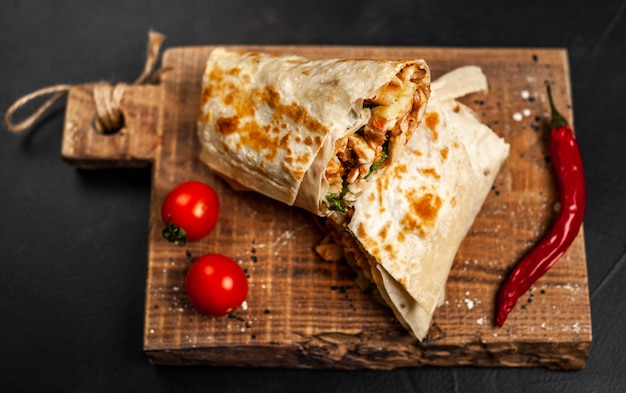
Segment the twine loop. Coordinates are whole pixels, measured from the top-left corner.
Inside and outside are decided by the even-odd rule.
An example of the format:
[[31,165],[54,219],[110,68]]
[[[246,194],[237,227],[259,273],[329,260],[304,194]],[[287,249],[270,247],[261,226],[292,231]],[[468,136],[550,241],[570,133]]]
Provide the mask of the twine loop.
[[[20,132],[32,126],[43,114],[49,108],[58,100],[67,94],[72,86],[67,84],[59,84],[40,89],[25,95],[14,102],[6,111],[4,119],[7,129],[12,132]],[[94,84],[93,96],[96,107],[96,116],[94,120],[94,127],[99,131],[105,133],[118,130],[124,126],[124,118],[120,106],[125,93],[129,86],[126,82],[113,85],[103,80]],[[159,82],[161,74],[168,70],[163,68],[153,72],[157,63],[161,45],[166,37],[161,33],[150,31],[148,45],[146,62],[142,73],[131,85],[136,85]],[[32,114],[25,119],[16,123],[11,120],[14,114],[22,107],[33,100],[50,94],[54,94],[36,109]]]

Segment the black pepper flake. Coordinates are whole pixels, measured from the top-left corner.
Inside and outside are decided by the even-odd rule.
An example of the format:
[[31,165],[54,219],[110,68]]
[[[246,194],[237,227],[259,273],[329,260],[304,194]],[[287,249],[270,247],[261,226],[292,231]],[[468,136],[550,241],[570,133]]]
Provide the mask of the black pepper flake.
[[331,285],[331,290],[335,291],[339,291],[340,293],[345,294],[346,292],[346,287],[342,286],[338,286],[334,285],[332,287]]
[[251,255],[251,259],[253,263],[257,263],[258,261],[258,257],[253,255],[252,257]]
[[540,130],[540,126],[536,125],[537,124],[533,124],[529,127],[531,127],[531,130],[532,128],[534,132],[539,132]]
[[533,54],[532,57],[533,62],[537,62],[538,60],[538,56],[535,54]]
[[242,322],[246,321],[244,319],[233,314],[228,314],[228,318],[230,319],[234,319]]
[[256,339],[257,335],[256,337],[256,334],[251,334],[250,338],[251,336],[251,339]]
[[500,195],[500,191],[499,190],[495,190],[495,192],[494,192],[496,196],[499,196]]
[[548,164],[552,163],[551,162],[551,157],[547,155],[545,156],[544,157],[544,161]]
[[186,258],[191,258],[192,256],[192,254],[190,250],[188,249],[186,249],[185,254],[188,257]]
[[545,294],[546,293],[545,289],[541,289],[540,292],[541,294]]
[[474,100],[474,103],[480,105],[484,105],[485,101],[484,103],[484,100]]
[[530,96],[528,99],[529,102],[535,102],[535,100],[536,100],[534,96]]
[[262,312],[264,312],[265,315],[266,313],[266,315],[271,313],[272,312],[268,309],[266,309]]
[[521,305],[521,309],[525,310],[526,309],[526,305]]
[[256,253],[256,248],[252,247],[251,249],[251,253],[254,254]]

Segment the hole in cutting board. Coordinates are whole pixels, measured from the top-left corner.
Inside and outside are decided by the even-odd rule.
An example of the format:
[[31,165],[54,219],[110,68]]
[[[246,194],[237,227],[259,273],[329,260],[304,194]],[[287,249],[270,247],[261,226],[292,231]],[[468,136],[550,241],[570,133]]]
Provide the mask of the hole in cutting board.
[[107,119],[105,120],[95,115],[92,120],[92,128],[98,132],[105,135],[112,135],[117,133],[124,128],[125,124],[125,119],[124,115],[122,111],[116,111],[114,119]]

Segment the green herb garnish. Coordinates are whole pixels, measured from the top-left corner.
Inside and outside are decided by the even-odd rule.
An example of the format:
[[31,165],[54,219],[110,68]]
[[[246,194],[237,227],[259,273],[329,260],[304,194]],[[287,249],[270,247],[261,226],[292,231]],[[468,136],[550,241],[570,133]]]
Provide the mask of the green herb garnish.
[[329,209],[335,211],[339,211],[345,214],[346,208],[344,198],[349,191],[349,184],[344,181],[342,190],[339,195],[335,194],[329,194],[325,196],[327,200],[330,204]]
[[370,166],[370,170],[369,172],[365,177],[365,179],[369,179],[367,178],[372,175],[375,171],[383,165],[389,157],[388,146],[389,142],[387,139],[382,146],[381,156],[379,160],[375,162]]

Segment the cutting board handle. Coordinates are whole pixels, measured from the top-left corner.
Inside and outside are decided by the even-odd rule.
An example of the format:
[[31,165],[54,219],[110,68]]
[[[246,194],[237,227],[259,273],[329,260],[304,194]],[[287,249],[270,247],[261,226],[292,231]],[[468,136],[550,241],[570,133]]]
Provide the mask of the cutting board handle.
[[97,113],[94,95],[95,84],[85,84],[72,87],[69,91],[66,108],[61,154],[64,160],[74,166],[85,169],[120,167],[143,167],[152,164],[155,151],[161,140],[158,123],[162,117],[163,97],[163,85],[131,85],[126,87],[119,105],[122,117],[120,129],[102,131],[97,125]]
[[[152,161],[161,138],[158,125],[162,119],[163,85],[145,85],[160,81],[160,75],[172,69],[168,66],[155,70],[159,57],[161,45],[165,38],[163,34],[150,30],[146,60],[143,71],[133,84],[120,83],[113,86],[106,82],[101,82],[75,86],[60,84],[39,89],[20,98],[7,109],[4,119],[8,130],[12,132],[20,132],[32,126],[48,108],[64,95],[68,94],[62,144],[62,157],[71,164],[83,168],[122,167],[139,167],[149,165]],[[14,122],[13,117],[18,110],[32,100],[49,94],[54,94],[27,118],[19,122]]]

